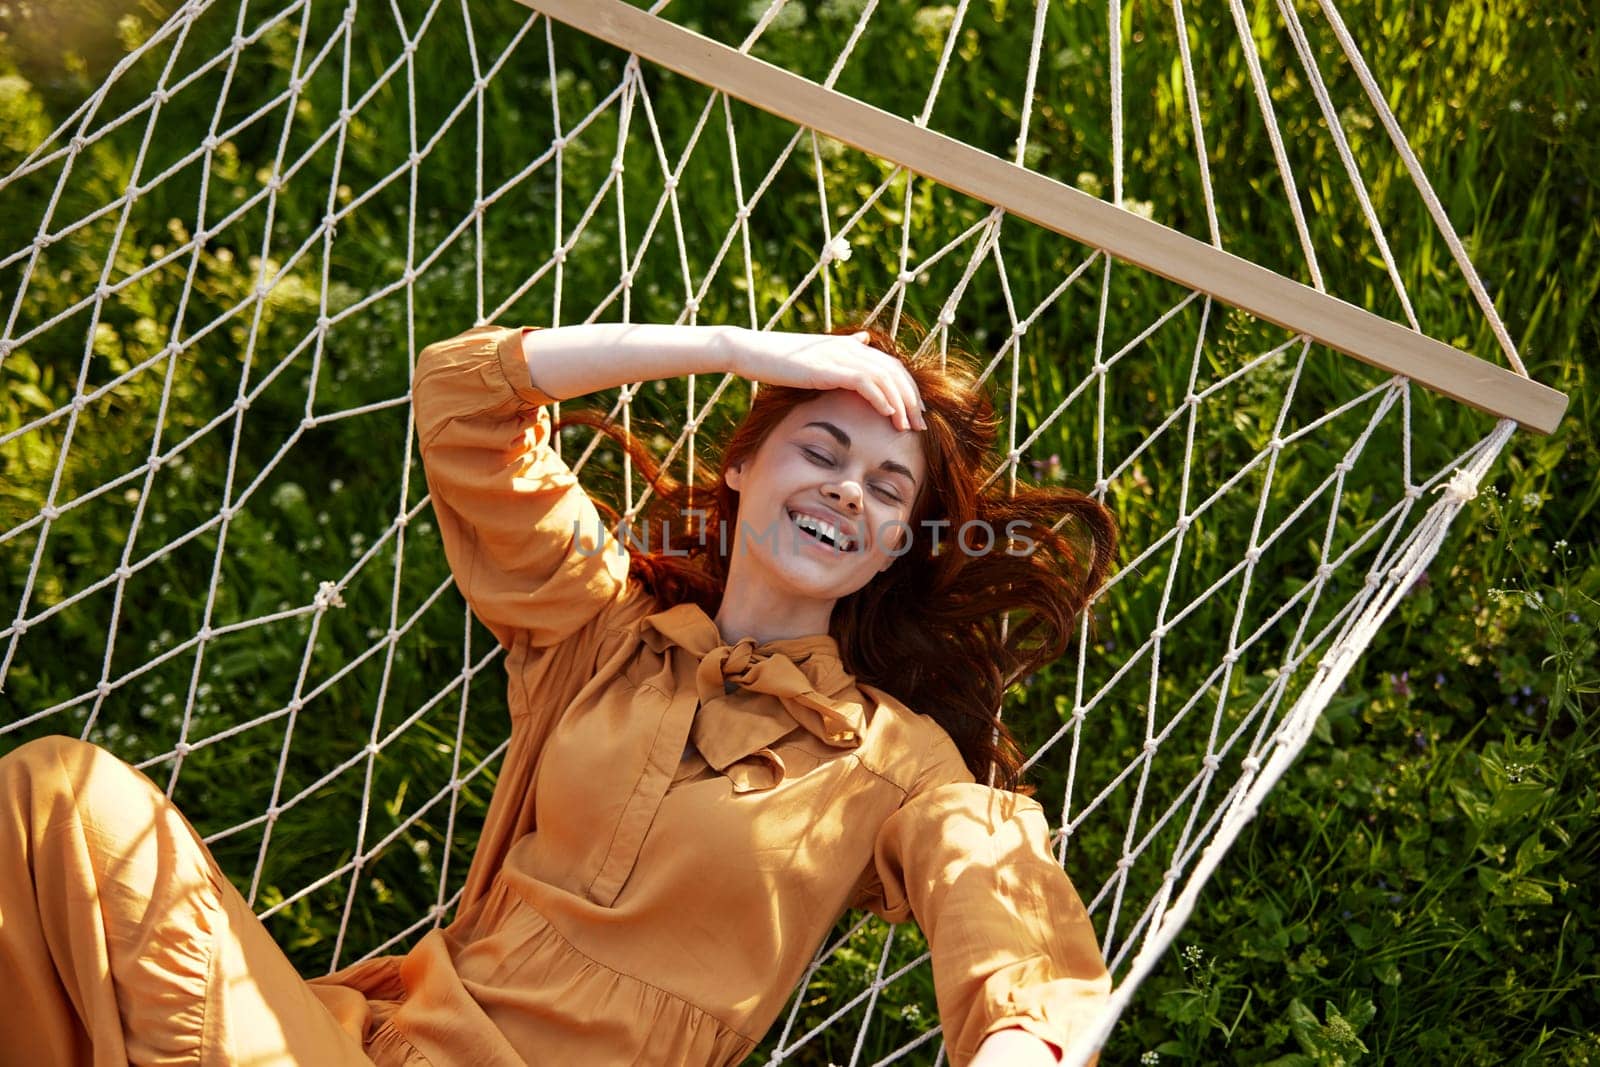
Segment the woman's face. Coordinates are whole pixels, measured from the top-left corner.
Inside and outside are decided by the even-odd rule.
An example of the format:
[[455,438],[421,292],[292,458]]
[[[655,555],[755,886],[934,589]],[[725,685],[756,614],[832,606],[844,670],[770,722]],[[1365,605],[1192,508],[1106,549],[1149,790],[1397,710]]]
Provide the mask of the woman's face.
[[907,543],[913,505],[927,477],[920,434],[898,429],[853,390],[834,389],[795,407],[770,433],[754,455],[727,470],[726,483],[740,494],[738,516],[732,543],[727,596],[759,595],[758,603],[770,613],[801,613],[814,621],[820,610],[823,632],[835,601],[857,591],[897,559],[897,550]]

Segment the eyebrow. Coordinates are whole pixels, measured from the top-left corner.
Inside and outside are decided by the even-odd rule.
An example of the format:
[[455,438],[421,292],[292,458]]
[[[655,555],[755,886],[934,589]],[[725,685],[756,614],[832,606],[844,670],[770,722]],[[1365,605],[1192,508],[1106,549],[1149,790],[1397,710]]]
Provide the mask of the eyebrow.
[[[803,428],[819,428],[826,432],[836,440],[841,447],[847,449],[851,448],[851,439],[845,431],[833,423],[822,421],[815,421],[804,424]],[[909,468],[895,460],[886,459],[879,465],[880,469],[904,476],[914,488],[918,485],[917,480]]]

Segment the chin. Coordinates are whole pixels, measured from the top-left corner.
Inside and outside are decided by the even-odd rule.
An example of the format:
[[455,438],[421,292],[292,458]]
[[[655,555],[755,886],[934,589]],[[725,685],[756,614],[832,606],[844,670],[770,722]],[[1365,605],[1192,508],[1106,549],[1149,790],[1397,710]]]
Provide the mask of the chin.
[[784,583],[795,595],[817,600],[836,600],[852,595],[868,584],[870,578],[854,582],[842,581],[836,576],[819,577],[815,569],[790,565],[785,561],[774,561],[774,572],[783,576]]

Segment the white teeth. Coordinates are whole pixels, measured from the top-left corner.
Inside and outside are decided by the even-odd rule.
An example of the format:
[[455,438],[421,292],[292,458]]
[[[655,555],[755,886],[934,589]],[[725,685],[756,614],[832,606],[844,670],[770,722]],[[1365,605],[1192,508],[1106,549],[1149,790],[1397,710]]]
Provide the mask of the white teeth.
[[839,546],[842,551],[854,551],[856,547],[855,542],[841,533],[837,528],[823,520],[799,512],[791,512],[791,517],[802,530],[812,534],[830,544]]

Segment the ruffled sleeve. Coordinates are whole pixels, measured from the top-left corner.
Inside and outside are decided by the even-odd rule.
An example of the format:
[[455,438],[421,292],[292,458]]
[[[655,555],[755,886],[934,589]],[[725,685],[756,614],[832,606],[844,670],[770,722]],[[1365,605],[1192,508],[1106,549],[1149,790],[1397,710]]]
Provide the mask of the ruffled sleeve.
[[629,562],[567,464],[550,448],[551,422],[545,406],[554,400],[532,384],[521,346],[523,330],[485,326],[428,346],[419,357],[413,384],[413,401],[425,471],[448,561],[457,585],[474,613],[508,650],[522,634],[533,648],[555,645],[578,631],[624,590]]
[[1033,799],[975,784],[950,740],[941,733],[942,751],[937,750],[916,788],[879,831],[874,859],[854,902],[895,923],[914,916],[929,943],[940,1016],[952,1063],[959,1067],[973,1057],[985,1036],[1017,1026],[1063,1050],[1096,1020],[1110,993],[1110,982],[1089,917],[1069,878],[1051,854],[1043,809]]

